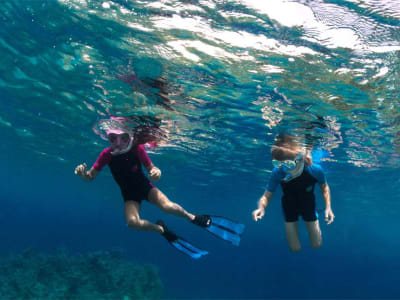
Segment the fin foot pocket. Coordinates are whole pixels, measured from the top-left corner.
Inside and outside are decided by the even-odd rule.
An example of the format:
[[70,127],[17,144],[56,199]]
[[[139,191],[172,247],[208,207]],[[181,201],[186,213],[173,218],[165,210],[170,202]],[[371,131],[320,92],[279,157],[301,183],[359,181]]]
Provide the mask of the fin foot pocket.
[[161,235],[169,242],[170,245],[179,251],[189,256],[194,259],[198,259],[208,254],[208,252],[197,247],[177,235],[167,227],[163,221],[160,220],[155,223],[163,227],[164,231],[165,232]]
[[211,220],[210,216],[206,215],[196,215],[194,220],[191,222],[194,224],[204,228],[209,227],[211,224]]

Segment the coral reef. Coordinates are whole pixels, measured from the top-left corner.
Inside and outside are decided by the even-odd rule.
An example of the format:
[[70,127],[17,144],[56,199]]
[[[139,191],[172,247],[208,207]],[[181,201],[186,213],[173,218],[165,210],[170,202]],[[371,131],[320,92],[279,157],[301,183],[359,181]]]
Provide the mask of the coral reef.
[[101,251],[87,254],[71,255],[64,251],[59,251],[55,254],[38,253],[32,250],[27,250],[20,254],[0,259],[0,299],[122,299],[126,300],[133,299],[162,299],[162,287],[157,268],[150,265],[139,265],[123,258],[122,251]]

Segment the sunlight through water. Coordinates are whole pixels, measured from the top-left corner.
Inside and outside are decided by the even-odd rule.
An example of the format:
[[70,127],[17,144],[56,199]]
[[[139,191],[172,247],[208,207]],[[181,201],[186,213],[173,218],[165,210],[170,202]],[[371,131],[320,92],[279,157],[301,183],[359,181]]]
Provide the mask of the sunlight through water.
[[[17,2],[5,2],[0,10],[4,26],[0,29],[1,69],[0,86],[4,94],[15,101],[1,105],[13,108],[14,113],[0,114],[0,127],[14,130],[21,145],[40,155],[63,161],[76,159],[68,154],[78,137],[82,148],[89,149],[102,142],[95,133],[99,133],[98,122],[111,116],[129,116],[136,127],[153,128],[152,134],[158,135],[158,151],[173,147],[183,156],[204,152],[225,162],[238,155],[247,156],[267,148],[278,132],[287,131],[312,138],[312,146],[329,150],[332,161],[370,168],[399,167],[400,137],[400,67],[400,6],[398,1],[290,1],[278,0],[264,1],[248,0],[226,1],[106,1],[60,0],[56,2],[31,1],[22,6]],[[255,161],[232,162],[232,169],[253,172],[258,167]],[[208,158],[201,156],[194,163],[196,167],[205,168]],[[54,141],[52,147],[45,147],[50,140]],[[16,123],[21,116],[24,121]]]

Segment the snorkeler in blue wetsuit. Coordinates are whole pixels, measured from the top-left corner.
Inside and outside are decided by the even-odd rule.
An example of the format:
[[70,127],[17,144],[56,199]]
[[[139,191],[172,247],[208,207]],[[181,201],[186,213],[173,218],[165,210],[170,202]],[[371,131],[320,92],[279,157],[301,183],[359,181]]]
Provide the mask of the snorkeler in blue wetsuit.
[[258,202],[258,208],[251,213],[255,222],[264,217],[266,209],[279,183],[283,190],[282,202],[282,206],[285,219],[285,228],[290,250],[294,252],[300,251],[301,247],[298,234],[298,219],[300,215],[305,222],[308,232],[312,248],[320,248],[322,244],[321,232],[317,216],[314,189],[315,183],[319,184],[325,204],[325,220],[327,224],[331,224],[335,217],[331,209],[330,190],[323,171],[321,167],[313,163],[307,153],[300,148],[294,138],[286,136],[279,136],[271,150],[274,168],[271,175],[269,183],[265,192]]

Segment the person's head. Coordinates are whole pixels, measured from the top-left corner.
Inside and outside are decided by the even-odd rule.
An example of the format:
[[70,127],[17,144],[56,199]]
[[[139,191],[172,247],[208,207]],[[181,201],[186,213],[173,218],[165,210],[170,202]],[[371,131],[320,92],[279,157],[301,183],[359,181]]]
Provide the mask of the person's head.
[[271,149],[271,154],[273,166],[281,168],[287,175],[284,180],[289,181],[301,175],[304,169],[304,164],[308,165],[311,163],[308,159],[305,154],[304,148],[301,147],[296,136],[284,135],[278,135],[275,139],[274,144]]
[[290,160],[295,161],[299,154],[302,154],[303,159],[306,165],[312,165],[312,160],[309,154],[309,150],[307,150],[301,142],[301,139],[297,136],[289,134],[278,134],[275,138],[274,144],[271,149],[271,155],[273,160],[282,161]]
[[280,167],[284,171],[289,174],[297,172],[300,169],[304,167],[304,154],[300,151],[278,146],[273,146],[271,150],[272,162],[274,167]]
[[113,151],[112,154],[116,155],[117,154],[121,154],[126,152],[130,150],[131,149],[133,140],[130,134],[126,131],[122,129],[108,129],[106,132],[108,140],[110,143],[111,147]]

